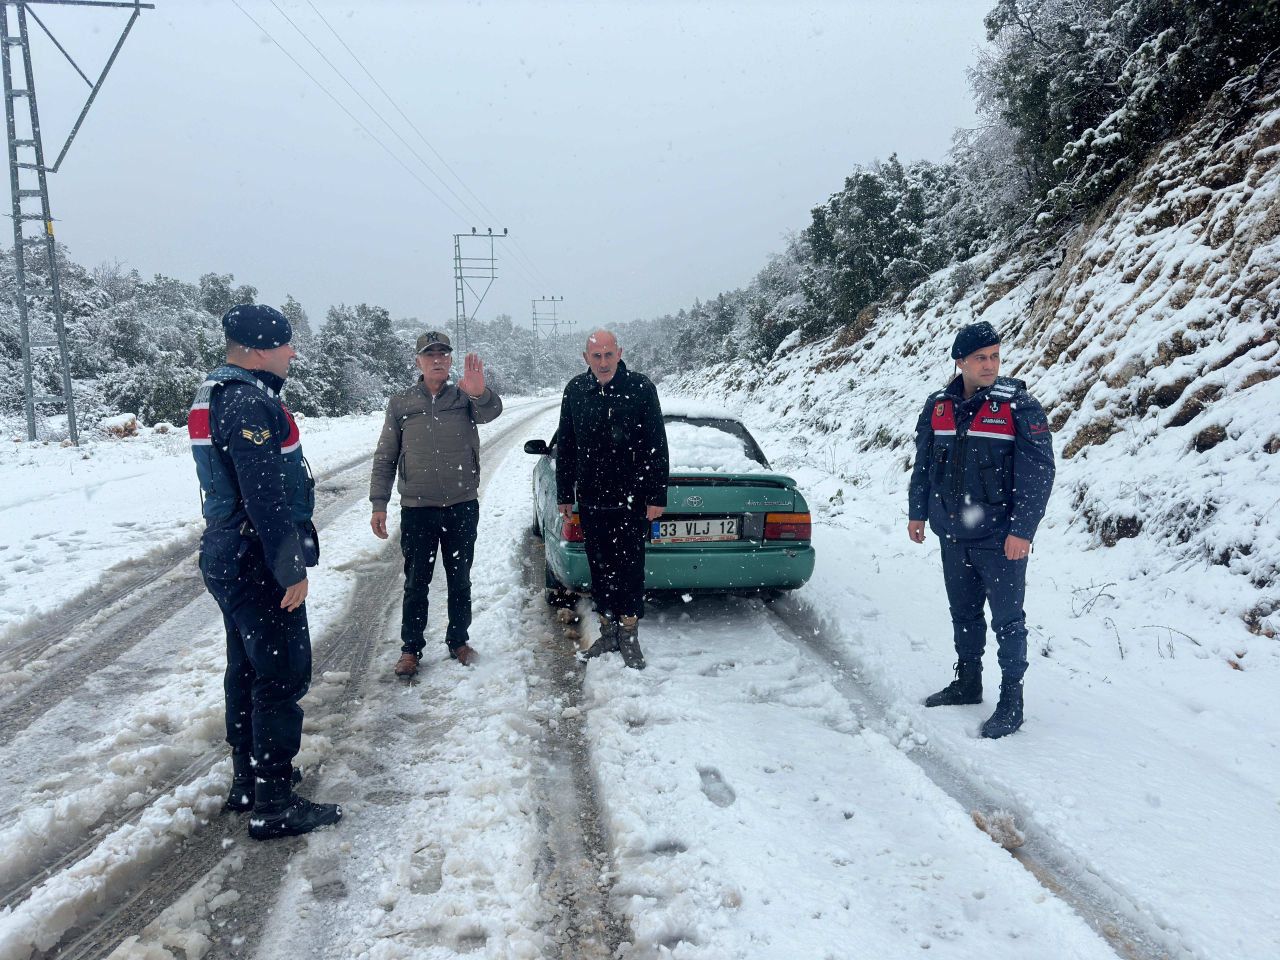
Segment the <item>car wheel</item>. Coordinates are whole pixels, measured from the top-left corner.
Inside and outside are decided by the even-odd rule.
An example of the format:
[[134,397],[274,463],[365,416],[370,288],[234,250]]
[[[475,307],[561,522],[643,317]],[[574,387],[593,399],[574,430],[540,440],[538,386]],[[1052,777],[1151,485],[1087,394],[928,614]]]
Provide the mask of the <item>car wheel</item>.
[[550,606],[558,608],[571,608],[577,603],[578,595],[566,587],[556,578],[549,565],[545,566],[545,599]]

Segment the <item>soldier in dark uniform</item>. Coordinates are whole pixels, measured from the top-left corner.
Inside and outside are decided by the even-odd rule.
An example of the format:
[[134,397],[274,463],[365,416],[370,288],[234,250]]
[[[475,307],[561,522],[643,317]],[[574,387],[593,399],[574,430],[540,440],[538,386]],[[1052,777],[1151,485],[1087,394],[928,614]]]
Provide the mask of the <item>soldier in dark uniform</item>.
[[661,516],[666,506],[669,461],[665,430],[656,389],[647,377],[627,369],[614,334],[600,329],[589,336],[583,356],[590,369],[570,381],[563,394],[556,444],[556,479],[559,512],[569,519],[577,502],[591,578],[593,603],[600,618],[600,637],[585,654],[591,657],[618,650],[629,668],[644,669],[645,661],[638,639],[639,621],[643,614],[645,543],[650,522]]
[[201,540],[200,566],[206,586],[222,610],[227,638],[227,666],[224,678],[227,738],[232,751],[234,777],[226,807],[238,811],[252,810],[249,834],[259,840],[305,833],[341,819],[338,805],[313,803],[295,794],[292,761],[300,746],[303,712],[299,704],[311,681],[311,649],[304,601],[308,591],[306,568],[317,563],[319,547],[311,517],[314,505],[314,484],[302,454],[298,426],[279,397],[293,356],[291,325],[283,314],[271,307],[249,304],[234,307],[221,318],[227,341],[226,363],[210,373],[199,389],[190,412],[188,428],[201,489],[206,529]]
[[908,533],[912,542],[924,542],[926,519],[941,541],[943,571],[953,624],[956,655],[956,680],[924,701],[929,706],[982,703],[982,656],[986,640],[984,605],[990,605],[1002,676],[1000,699],[995,711],[982,727],[982,736],[995,739],[1017,731],[1023,722],[1023,678],[1027,665],[1027,633],[1023,608],[1027,562],[1032,540],[1047,507],[1055,472],[1050,430],[1042,408],[1020,380],[999,376],[999,335],[988,322],[966,325],[956,337],[952,351],[959,373],[947,388],[930,396],[916,426],[917,453],[910,485]]

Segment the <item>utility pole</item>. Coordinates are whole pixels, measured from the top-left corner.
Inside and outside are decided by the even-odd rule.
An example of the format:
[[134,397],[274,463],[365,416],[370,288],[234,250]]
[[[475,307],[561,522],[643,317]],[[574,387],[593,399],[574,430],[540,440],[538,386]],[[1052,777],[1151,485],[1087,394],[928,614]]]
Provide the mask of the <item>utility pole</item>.
[[[473,226],[470,234],[454,234],[455,316],[455,350],[466,351],[468,343],[468,323],[474,316],[497,277],[495,241],[508,238],[508,231],[505,227],[500,235],[494,234],[493,229],[488,227],[485,234],[479,234]],[[473,250],[479,245],[483,248],[487,240],[487,256],[463,256],[464,246]],[[475,300],[475,306],[468,313],[466,296],[469,291]],[[470,280],[485,280],[485,285],[479,292],[471,285]]]
[[[559,318],[557,314],[558,305],[564,301],[564,296],[544,296],[531,301],[532,317],[532,323],[535,345],[538,340],[540,331],[549,330],[549,338],[556,338],[559,334]],[[539,304],[543,305],[540,310]]]
[[[153,4],[107,0],[0,0],[0,58],[2,65],[12,205],[16,291],[23,373],[24,400],[28,441],[36,439],[36,404],[64,404],[70,440],[78,445],[78,433],[70,375],[69,352],[63,313],[47,175],[58,171],[125,40],[142,9],[155,9]],[[89,95],[53,166],[46,166],[38,109],[28,27],[28,15],[37,23],[91,89]],[[123,8],[133,11],[96,82],[92,82],[32,8],[39,5]],[[57,347],[63,395],[36,395],[33,372],[33,351]],[[24,225],[36,222],[41,225],[48,270],[48,286],[34,286],[28,283],[26,240]],[[27,296],[48,297],[52,312],[52,340],[44,330],[34,338]],[[20,54],[23,86],[15,85],[14,54]],[[39,213],[24,209],[23,201],[40,201]],[[18,100],[27,104],[20,132]],[[16,12],[16,32],[11,21],[11,12]]]

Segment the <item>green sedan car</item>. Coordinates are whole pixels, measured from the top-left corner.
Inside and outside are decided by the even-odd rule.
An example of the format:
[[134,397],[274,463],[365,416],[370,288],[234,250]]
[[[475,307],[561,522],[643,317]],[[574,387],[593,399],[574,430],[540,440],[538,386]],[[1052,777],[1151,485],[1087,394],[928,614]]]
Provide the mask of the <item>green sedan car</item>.
[[[762,450],[739,419],[723,410],[664,402],[664,418],[670,455],[667,512],[652,522],[646,547],[645,590],[773,595],[802,586],[812,574],[815,561],[809,507],[792,478],[773,472]],[[577,513],[565,521],[558,512],[555,473],[555,435],[549,442],[538,439],[525,442],[525,452],[539,456],[533,471],[534,531],[544,539],[548,600],[562,599],[565,594],[590,592],[590,575]]]

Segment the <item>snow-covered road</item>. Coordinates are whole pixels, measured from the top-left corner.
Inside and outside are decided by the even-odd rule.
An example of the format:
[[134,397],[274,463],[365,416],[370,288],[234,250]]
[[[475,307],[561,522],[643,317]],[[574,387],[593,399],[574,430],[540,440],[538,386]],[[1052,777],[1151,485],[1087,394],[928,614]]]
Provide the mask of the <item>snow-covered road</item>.
[[[241,820],[218,810],[229,771],[221,750],[221,626],[207,597],[182,604],[51,704],[27,703],[0,734],[1,960],[40,956],[331,958],[681,957],[711,960],[878,957],[1264,957],[1280,952],[1279,896],[1263,859],[1276,846],[1279,791],[1273,669],[1205,674],[1198,649],[1171,636],[1115,656],[1081,626],[1095,613],[1125,625],[1159,588],[1121,591],[1122,569],[1091,568],[1101,594],[1079,615],[1078,577],[1036,557],[1033,614],[1046,653],[1031,666],[1027,729],[997,744],[973,736],[988,706],[924,712],[918,699],[946,679],[950,638],[934,554],[908,545],[898,523],[900,490],[870,482],[836,499],[837,477],[790,453],[786,435],[757,434],[767,450],[821,506],[815,580],[777,609],[751,599],[664,598],[652,604],[642,632],[650,669],[636,674],[612,656],[582,664],[572,654],[593,623],[561,624],[541,600],[524,439],[551,434],[555,401],[514,402],[484,433],[485,483],[474,582],[476,666],[466,670],[443,657],[442,599],[434,598],[424,674],[409,685],[389,673],[398,651],[398,553],[370,535],[362,482],[338,483],[308,606],[318,662],[300,761],[310,769],[304,792],[345,804],[341,825],[295,841],[252,845]],[[106,517],[78,514],[82,542],[107,544],[114,525],[154,514],[188,537],[194,505],[189,455],[160,437],[92,451],[138,488]],[[372,447],[377,419],[304,427],[304,441],[318,473]],[[1010,809],[1028,834],[1024,865],[973,826],[971,806]],[[74,670],[75,652],[57,646],[12,670],[2,694],[17,702],[51,671]],[[60,553],[62,602],[91,586],[106,553]],[[4,479],[35,476],[80,453],[46,448],[0,464]],[[1210,615],[1168,598],[1162,621],[1194,634]],[[14,620],[61,609],[11,589],[2,599]],[[112,545],[112,562],[155,549],[149,538]],[[9,631],[0,662],[37,628],[30,621]],[[78,629],[88,641],[114,621],[104,613]],[[23,549],[15,520],[4,545]]]

